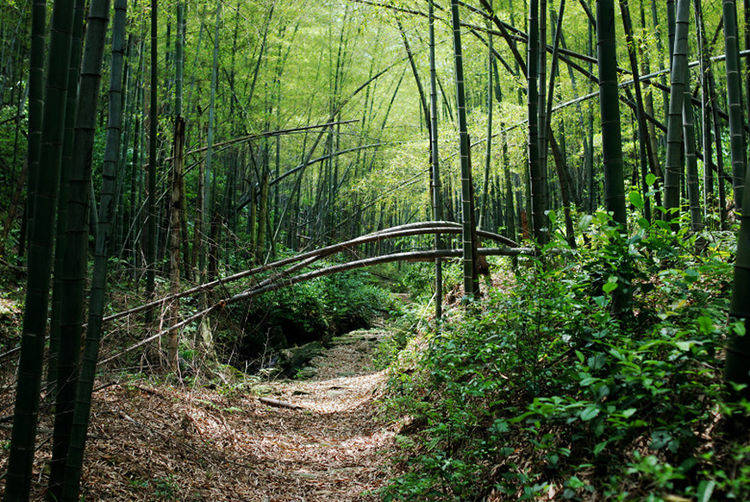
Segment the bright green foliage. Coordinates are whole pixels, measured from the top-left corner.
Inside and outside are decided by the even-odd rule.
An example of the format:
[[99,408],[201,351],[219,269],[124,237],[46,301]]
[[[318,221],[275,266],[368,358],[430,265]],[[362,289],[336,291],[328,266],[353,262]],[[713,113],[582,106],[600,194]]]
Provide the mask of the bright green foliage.
[[386,291],[370,282],[364,274],[352,272],[318,279],[262,295],[248,307],[244,305],[230,311],[228,333],[220,335],[220,343],[230,355],[238,343],[242,349],[239,358],[245,356],[252,361],[259,356],[265,356],[267,351],[319,340],[329,340],[331,336],[342,334],[354,329],[366,327],[379,316],[386,314],[391,308],[391,301]]
[[[386,500],[469,500],[495,493],[505,499],[532,499],[554,492],[558,498],[598,498],[630,500],[676,494],[693,498],[712,489],[715,498],[733,497],[739,500],[750,496],[748,468],[734,468],[750,461],[750,447],[725,435],[719,412],[726,410],[718,355],[724,343],[731,267],[726,263],[732,237],[711,245],[706,256],[695,257],[690,239],[672,238],[659,226],[649,227],[644,218],[640,232],[625,242],[601,212],[590,221],[591,248],[560,261],[556,269],[534,265],[520,271],[513,288],[493,290],[480,313],[447,324],[441,335],[431,335],[426,352],[404,352],[391,374],[389,407],[394,411],[412,416],[418,432],[399,437],[405,452],[402,474],[382,493]],[[607,308],[622,271],[611,259],[624,253],[633,258],[635,319],[620,325]]]

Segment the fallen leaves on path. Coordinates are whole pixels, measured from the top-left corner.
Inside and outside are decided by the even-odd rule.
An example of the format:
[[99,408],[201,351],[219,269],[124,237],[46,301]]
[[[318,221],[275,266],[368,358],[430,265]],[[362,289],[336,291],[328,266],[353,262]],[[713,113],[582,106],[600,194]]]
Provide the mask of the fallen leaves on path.
[[[360,367],[359,374],[331,378],[336,367],[345,375],[355,371],[346,361],[355,362],[345,357],[368,352],[356,342],[334,347],[314,363],[321,373],[318,380],[273,382],[262,386],[269,397],[302,406],[303,410],[270,407],[260,402],[255,394],[221,393],[215,390],[127,384],[110,387],[96,394],[83,480],[85,500],[95,500],[325,501],[375,500],[373,493],[385,482],[396,424],[385,425],[375,420],[374,395],[384,380],[384,374]],[[49,455],[44,449],[36,465],[42,469]],[[44,486],[45,480],[37,470],[35,482]],[[9,439],[9,431],[0,431],[0,440]],[[0,454],[0,471],[7,460]]]

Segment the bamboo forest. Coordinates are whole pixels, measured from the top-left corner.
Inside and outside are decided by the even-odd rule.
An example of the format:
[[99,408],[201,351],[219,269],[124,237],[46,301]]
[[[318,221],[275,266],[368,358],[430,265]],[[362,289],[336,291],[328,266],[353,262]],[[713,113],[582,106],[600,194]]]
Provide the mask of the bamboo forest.
[[750,0],[0,0],[0,501],[493,501],[538,500],[707,502],[750,498],[750,189]]

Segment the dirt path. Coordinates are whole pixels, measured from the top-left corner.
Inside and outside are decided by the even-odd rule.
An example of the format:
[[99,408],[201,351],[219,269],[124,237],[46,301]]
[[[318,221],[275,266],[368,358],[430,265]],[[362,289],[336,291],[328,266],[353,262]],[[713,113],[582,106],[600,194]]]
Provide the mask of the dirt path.
[[386,478],[388,459],[396,427],[374,421],[374,398],[385,377],[372,366],[373,350],[383,333],[376,331],[359,331],[349,334],[312,362],[317,374],[312,380],[276,382],[255,386],[255,393],[304,407],[300,410],[271,407],[259,402],[257,394],[178,389],[137,385],[111,387],[98,395],[85,475],[86,500],[337,501],[378,499],[371,492],[381,487]]

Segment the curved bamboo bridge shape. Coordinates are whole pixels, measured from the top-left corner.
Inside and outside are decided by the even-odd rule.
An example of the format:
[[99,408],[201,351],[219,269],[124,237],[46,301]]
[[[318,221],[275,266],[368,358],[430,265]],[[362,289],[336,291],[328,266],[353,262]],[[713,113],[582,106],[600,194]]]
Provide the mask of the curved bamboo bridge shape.
[[[155,308],[163,308],[175,300],[212,290],[217,287],[266,272],[274,272],[271,276],[259,281],[244,291],[224,298],[218,302],[156,333],[101,361],[100,364],[105,364],[152,341],[156,340],[175,330],[180,329],[227,305],[319,277],[385,263],[401,261],[432,261],[438,258],[452,258],[461,256],[463,251],[456,249],[424,250],[395,253],[356,260],[302,273],[294,274],[320,260],[363,244],[397,238],[433,234],[461,234],[462,228],[459,223],[443,221],[429,221],[402,225],[382,230],[329,246],[306,252],[247,270],[203,284],[181,292],[165,296],[134,308],[104,317],[103,322],[109,322]],[[495,242],[499,247],[480,247],[477,251],[480,256],[508,256],[529,255],[535,253],[532,248],[522,247],[514,241],[498,234],[477,229],[477,237]],[[17,352],[17,348],[0,355],[0,360]]]

